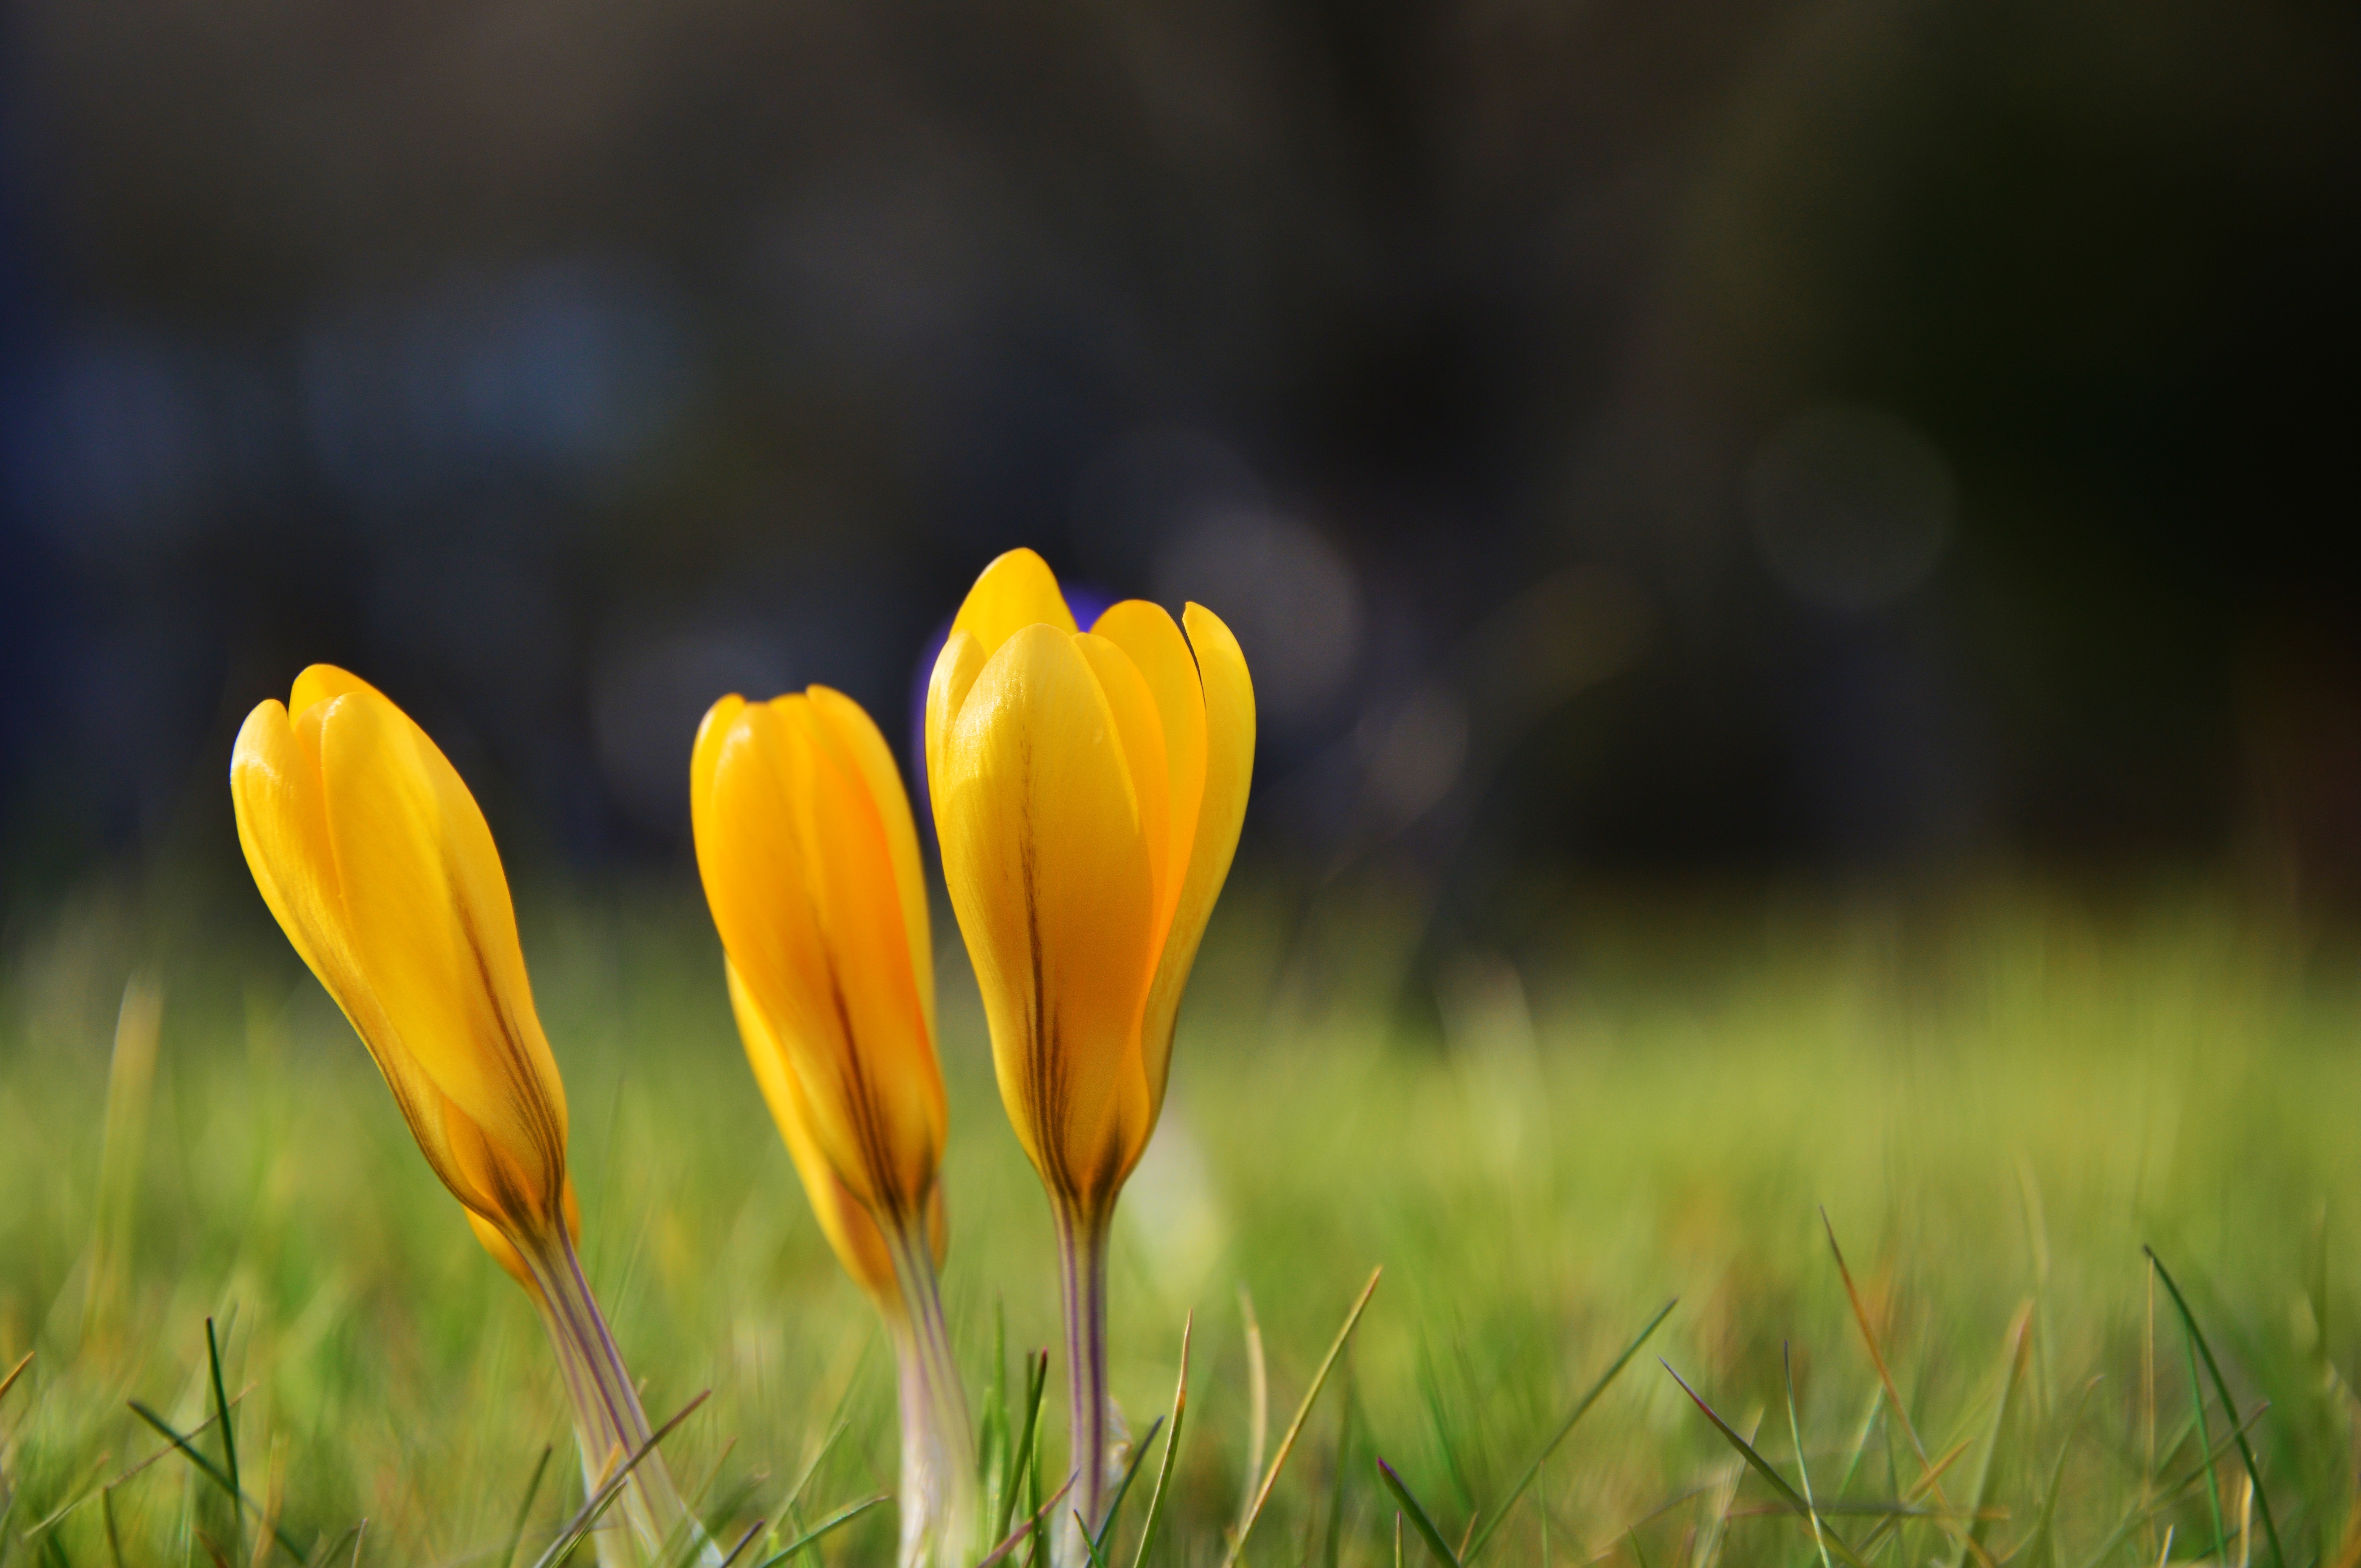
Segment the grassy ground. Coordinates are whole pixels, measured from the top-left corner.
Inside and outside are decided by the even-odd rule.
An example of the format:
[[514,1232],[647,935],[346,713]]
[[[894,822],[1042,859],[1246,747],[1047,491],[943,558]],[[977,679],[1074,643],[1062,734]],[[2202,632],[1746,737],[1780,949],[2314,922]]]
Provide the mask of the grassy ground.
[[[1183,1316],[1196,1314],[1190,1411],[1159,1562],[1217,1563],[1239,1514],[1256,1426],[1248,1301],[1267,1354],[1266,1461],[1368,1271],[1386,1270],[1346,1359],[1314,1409],[1246,1554],[1258,1564],[1394,1562],[1397,1504],[1373,1464],[1388,1460],[1455,1552],[1495,1519],[1485,1562],[2100,1568],[2205,1559],[2353,1568],[2354,1401],[2347,1389],[2361,1272],[2348,1194],[2361,1190],[2355,969],[2208,894],[2160,894],[2108,914],[2024,892],[1903,905],[1623,900],[1572,913],[1510,963],[1471,955],[1441,966],[1432,1029],[1400,1025],[1403,921],[1381,896],[1339,899],[1307,922],[1244,887],[1225,908],[1191,1006],[1159,1143],[1126,1196],[1115,1269],[1113,1383],[1135,1431],[1169,1405]],[[526,1563],[579,1495],[560,1388],[529,1304],[472,1243],[342,1021],[268,929],[194,905],[163,916],[98,891],[11,932],[0,982],[0,1371],[36,1353],[0,1408],[0,1563],[202,1563],[226,1526],[208,1480],[139,1420],[135,1399],[186,1431],[211,1409],[204,1321],[219,1323],[246,1486],[307,1553],[367,1519],[361,1562],[434,1563],[497,1559],[545,1446],[559,1453],[526,1525]],[[728,1538],[779,1506],[842,1419],[797,1508],[804,1519],[893,1486],[891,1374],[867,1309],[825,1253],[736,1048],[702,912],[670,892],[526,901],[526,949],[572,1099],[588,1265],[654,1413],[713,1390],[666,1450]],[[1055,1343],[1056,1310],[1047,1212],[1001,1115],[955,945],[946,959],[945,1052],[953,1105],[951,1315],[977,1387],[1003,1310],[1011,1354]],[[1500,1504],[1580,1395],[1666,1300],[1679,1304],[1504,1515]],[[2193,1401],[2189,1341],[2141,1246],[2152,1243],[2186,1292],[2229,1389]],[[1825,1516],[1819,1538],[1668,1376],[1659,1355]],[[127,979],[160,1017],[152,1075],[108,1059]],[[827,1563],[890,1562],[890,1508],[828,1540]],[[1832,1255],[1823,1210],[1859,1286],[1857,1316]],[[2230,1438],[2243,1421],[2263,1491]],[[1885,1400],[1864,1322],[1893,1372]]]

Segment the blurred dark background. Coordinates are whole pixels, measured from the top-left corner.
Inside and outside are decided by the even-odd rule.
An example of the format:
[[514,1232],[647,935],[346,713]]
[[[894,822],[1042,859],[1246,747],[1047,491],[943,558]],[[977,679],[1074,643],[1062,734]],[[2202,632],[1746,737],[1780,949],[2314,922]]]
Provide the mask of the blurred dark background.
[[1078,586],[1212,605],[1236,628],[1258,678],[1264,729],[1249,863],[1307,890],[1382,865],[1475,938],[1574,877],[1850,875],[1998,861],[2051,871],[2258,862],[2327,906],[2361,896],[2361,546],[2355,542],[2355,288],[2361,268],[2361,13],[2301,0],[1777,0],[974,4],[968,0],[19,1],[0,48],[0,914],[25,914],[95,872],[168,859],[236,869],[224,769],[237,720],[311,660],[342,662],[387,689],[438,737],[482,794],[513,865],[596,875],[685,865],[686,748],[715,695],[835,684],[906,734],[920,651],[986,559],[1029,543]]

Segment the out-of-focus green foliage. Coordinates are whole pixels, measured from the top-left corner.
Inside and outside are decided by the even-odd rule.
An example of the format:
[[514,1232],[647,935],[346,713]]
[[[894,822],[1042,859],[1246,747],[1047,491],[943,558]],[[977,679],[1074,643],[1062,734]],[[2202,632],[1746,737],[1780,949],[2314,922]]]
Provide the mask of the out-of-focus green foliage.
[[[1915,908],[1728,899],[1586,905],[1518,957],[1461,956],[1408,1008],[1378,899],[1335,901],[1301,918],[1250,886],[1224,910],[1185,1021],[1164,1132],[1126,1199],[1115,1268],[1112,1382],[1135,1431],[1169,1411],[1183,1315],[1196,1313],[1190,1403],[1156,1561],[1216,1563],[1245,1507],[1255,1421],[1242,1291],[1261,1331],[1272,1447],[1371,1267],[1386,1276],[1273,1490],[1246,1556],[1255,1563],[1392,1563],[1399,1504],[1373,1462],[1386,1460],[1451,1553],[1465,1554],[1581,1394],[1671,1296],[1681,1302],[1479,1545],[1484,1563],[1804,1563],[2121,1568],[2169,1557],[2273,1562],[2232,1432],[2244,1422],[2290,1567],[2346,1562],[2356,1406],[2346,1386],[2361,1277],[2347,1193],[2361,1191],[2355,975],[2283,927],[2213,895],[2165,895],[2113,915],[2022,891]],[[468,1237],[341,1019],[291,957],[235,931],[169,943],[95,894],[13,934],[0,981],[0,1372],[36,1353],[0,1408],[0,1563],[110,1563],[109,1516],[125,1563],[197,1562],[262,1528],[176,1453],[129,1401],[188,1433],[214,1409],[204,1320],[216,1320],[244,1489],[298,1548],[317,1553],[366,1518],[362,1562],[445,1563],[500,1551],[549,1444],[517,1561],[529,1563],[580,1500],[563,1397],[531,1307]],[[738,1053],[708,927],[688,900],[642,890],[526,900],[525,946],[572,1100],[587,1264],[657,1418],[712,1389],[666,1450],[727,1542],[762,1519],[782,1546],[841,1506],[893,1487],[892,1375],[866,1305],[828,1255]],[[1010,1364],[1058,1333],[1049,1218],[993,1094],[980,1018],[954,945],[946,950],[945,1059],[952,1094],[950,1312],[979,1393],[1004,1307]],[[1765,1464],[1822,1512],[1822,1543],[1655,1362],[1660,1354]],[[2238,1408],[2227,1412],[2140,1251],[2148,1243],[2174,1271]],[[825,1562],[888,1561],[894,1523],[878,1508],[820,1543]],[[1884,1399],[1820,1217],[1825,1207],[1909,1424]],[[1110,1562],[1127,1562],[1161,1455],[1151,1453]]]

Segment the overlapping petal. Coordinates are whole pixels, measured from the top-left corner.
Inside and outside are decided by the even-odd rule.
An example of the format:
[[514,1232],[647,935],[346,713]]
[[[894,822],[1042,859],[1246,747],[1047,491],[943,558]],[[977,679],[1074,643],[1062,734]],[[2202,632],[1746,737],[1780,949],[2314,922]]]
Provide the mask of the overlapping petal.
[[1028,1155],[1056,1191],[1084,1203],[1111,1201],[1148,1130],[1144,1085],[1131,1067],[1148,972],[1144,959],[1155,917],[1152,872],[1140,827],[1139,806],[1111,705],[1072,635],[1039,622],[1011,636],[978,674],[943,741],[943,769],[934,786],[945,872],[984,1001],[1003,1097]]

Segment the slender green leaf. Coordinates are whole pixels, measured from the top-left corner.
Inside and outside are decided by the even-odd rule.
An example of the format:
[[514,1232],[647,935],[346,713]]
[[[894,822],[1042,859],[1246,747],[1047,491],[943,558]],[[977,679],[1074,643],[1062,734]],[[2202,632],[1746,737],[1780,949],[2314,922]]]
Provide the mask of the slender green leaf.
[[[1660,1356],[1660,1363],[1744,1461],[1771,1485],[1774,1491],[1790,1504],[1794,1511],[1809,1519],[1813,1514],[1808,1503],[1779,1473]],[[1829,1548],[1857,1568],[1868,1568],[1852,1548],[1830,1527],[1823,1526],[1822,1534]]]
[[1786,1403],[1801,1485],[1814,1540],[1823,1568],[1833,1568],[1821,1526],[1820,1514],[1813,1496],[1795,1401],[1792,1372],[1792,1356],[1788,1346],[1783,1343],[1783,1371]]
[[534,1502],[552,1459],[554,1447],[545,1445],[533,1472],[517,1511],[511,1534],[496,1561],[504,1568],[512,1563],[519,1548]]
[[[167,1439],[203,1473],[218,1486],[226,1491],[232,1486],[228,1477],[215,1463],[194,1447],[190,1441],[148,1407],[137,1401],[131,1401],[128,1407],[146,1422]],[[306,1562],[305,1556],[283,1530],[273,1524],[272,1530],[274,1538],[282,1550],[299,1563]],[[251,1506],[251,1499],[241,1499],[245,1503]]]
[[1379,1458],[1375,1461],[1380,1479],[1398,1505],[1397,1563],[1400,1562],[1400,1523],[1404,1519],[1426,1545],[1433,1558],[1445,1568],[1463,1568],[1461,1562],[1444,1541],[1428,1514],[1385,1460]]
[[1180,1439],[1186,1409],[1189,1365],[1193,1312],[1185,1318],[1173,1405],[1166,1430],[1165,1447],[1132,1568],[1146,1568],[1164,1510],[1170,1483]]
[[1105,1548],[1113,1538],[1120,1510],[1144,1461],[1164,1422],[1164,1418],[1159,1415],[1134,1446],[1125,1471],[1112,1496],[1100,1528],[1093,1539],[1093,1556]]
[[1982,1544],[1988,1522],[1983,1517],[1997,1466],[1997,1457],[2026,1369],[2034,1304],[2028,1300],[2020,1307],[2005,1340],[2002,1389],[1971,1494],[1965,1528],[1956,1535],[1950,1568],[1964,1568],[1971,1554],[1990,1568],[1990,1557]]
[[777,1568],[826,1536],[869,1511],[890,1500],[886,1495],[879,1494],[854,1504],[849,1505],[826,1517],[758,1564],[755,1568]]
[[224,1383],[218,1341],[213,1318],[207,1317],[205,1323],[211,1384],[224,1452],[225,1471],[233,1515],[233,1549],[235,1557],[244,1558],[243,1499],[233,1420]]
[[[1004,1560],[1015,1548],[1038,1534],[1049,1515],[1071,1489],[1077,1477],[1071,1477],[1030,1516],[977,1562],[976,1568],[989,1568]],[[773,1568],[767,1563],[761,1568]]]
[[1522,1471],[1482,1531],[1476,1536],[1467,1552],[1466,1561],[1472,1564],[1534,1480],[1545,1463],[1678,1304],[1677,1296],[1662,1307],[1600,1375]]
[[[2186,1329],[2211,1375],[2226,1414],[2235,1424],[2238,1411],[2222,1371],[2180,1288],[2152,1249],[2146,1250],[2182,1319]],[[2262,1518],[2275,1568],[2287,1568],[2273,1514],[2268,1504],[2265,1486],[2251,1446],[2239,1428],[2236,1445],[2253,1487],[2255,1507]]]
[[1262,1514],[1277,1481],[1333,1368],[1349,1341],[1383,1274],[1382,1266],[1374,1270],[1349,1311],[1316,1372],[1274,1456],[1239,1532],[1234,1537],[1224,1559],[1224,1566],[1237,1563],[1253,1529]]

